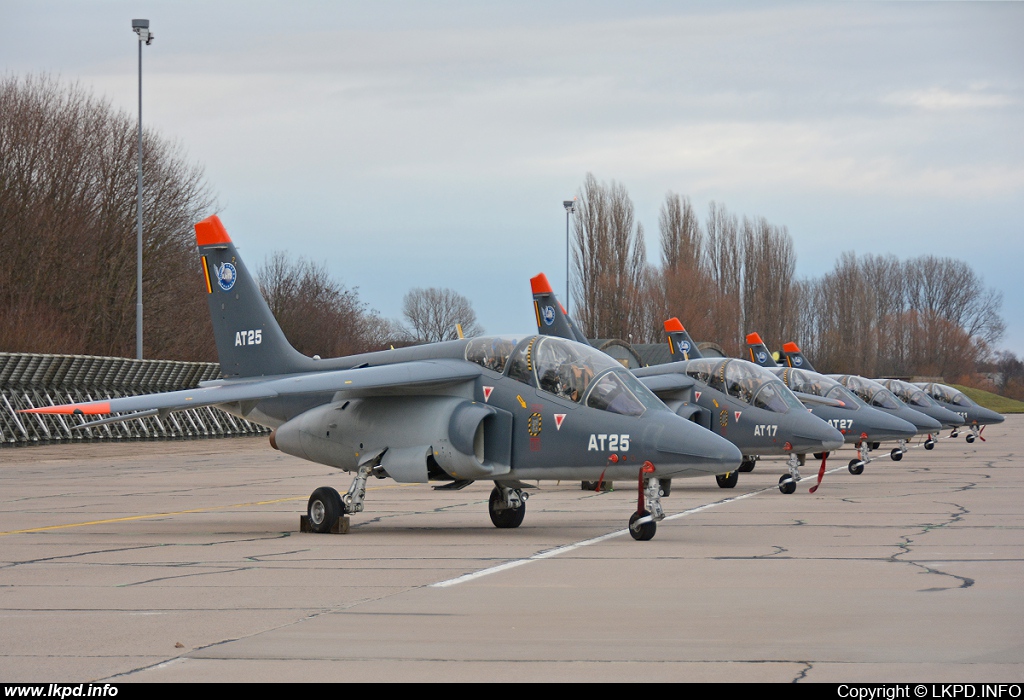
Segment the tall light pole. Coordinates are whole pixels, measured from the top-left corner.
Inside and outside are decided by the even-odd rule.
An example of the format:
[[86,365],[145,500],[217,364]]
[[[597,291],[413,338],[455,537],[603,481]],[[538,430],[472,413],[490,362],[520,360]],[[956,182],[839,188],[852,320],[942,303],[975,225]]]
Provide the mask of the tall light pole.
[[152,43],[154,35],[149,31],[149,19],[132,19],[132,29],[138,36],[138,100],[139,104],[138,135],[137,199],[137,291],[136,354],[137,359],[143,359],[143,341],[142,262],[142,256],[143,236],[142,231],[143,193],[142,170],[142,43],[148,45]]
[[570,291],[570,274],[569,270],[570,264],[570,229],[569,225],[570,217],[575,211],[576,197],[571,200],[566,200],[562,202],[566,212],[566,278],[567,290],[565,300],[566,315],[568,315],[570,304],[569,289]]

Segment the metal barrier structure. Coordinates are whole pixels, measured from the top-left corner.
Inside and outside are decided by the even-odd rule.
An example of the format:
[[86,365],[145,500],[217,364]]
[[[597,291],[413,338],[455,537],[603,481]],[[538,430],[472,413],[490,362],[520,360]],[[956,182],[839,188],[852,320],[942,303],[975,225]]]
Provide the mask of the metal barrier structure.
[[202,407],[171,413],[162,420],[156,416],[82,429],[74,428],[97,418],[94,416],[22,414],[19,410],[44,406],[194,388],[201,382],[220,378],[219,364],[90,356],[0,353],[0,446],[108,440],[171,439],[264,434],[270,432],[265,427],[236,417],[212,407]]

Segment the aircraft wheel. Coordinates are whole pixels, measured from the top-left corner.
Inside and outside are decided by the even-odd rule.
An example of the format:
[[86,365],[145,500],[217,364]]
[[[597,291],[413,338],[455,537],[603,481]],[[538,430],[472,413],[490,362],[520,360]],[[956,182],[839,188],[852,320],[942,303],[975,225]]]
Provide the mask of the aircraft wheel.
[[864,469],[864,463],[860,460],[854,459],[849,462],[848,468],[851,474],[856,475],[863,473]]
[[926,450],[930,450],[934,449],[935,445],[935,440],[930,438],[924,442],[924,447]]
[[737,471],[746,473],[754,470],[756,463],[753,459],[748,461],[743,461],[739,466]]
[[344,513],[344,506],[340,496],[336,490],[330,487],[320,487],[314,491],[308,501],[307,508],[307,513],[310,529],[317,533],[326,533],[330,532],[338,520]]
[[672,484],[672,479],[660,479],[659,482],[660,489],[663,497],[667,497],[671,494]]
[[959,436],[959,432],[955,429],[951,432],[950,438],[955,438]]
[[972,434],[968,434],[965,439],[968,444],[973,443],[975,440],[975,436]]
[[581,490],[588,491],[597,491],[598,482],[594,481],[581,481]]
[[738,482],[738,472],[736,471],[725,474],[716,475],[716,480],[720,488],[734,488]]
[[893,461],[901,461],[903,457],[903,452],[898,448],[893,448],[890,456]]
[[789,495],[794,493],[796,489],[796,482],[791,475],[783,475],[779,481],[779,488],[781,493]]
[[489,513],[491,520],[495,527],[500,528],[516,528],[520,526],[524,520],[526,507],[525,501],[519,508],[504,508],[498,511],[495,506],[504,505],[504,499],[499,488],[496,487],[492,489],[489,500]]
[[814,459],[821,459],[826,458],[831,454],[828,452],[824,452],[820,453],[814,453],[813,455]]
[[880,443],[878,442],[872,442],[871,444],[870,442],[870,447],[872,450],[876,450],[880,448]]
[[654,521],[645,523],[635,530],[633,524],[641,518],[651,514],[646,510],[636,512],[630,517],[629,524],[629,531],[634,540],[641,541],[649,541],[655,536],[657,525]]

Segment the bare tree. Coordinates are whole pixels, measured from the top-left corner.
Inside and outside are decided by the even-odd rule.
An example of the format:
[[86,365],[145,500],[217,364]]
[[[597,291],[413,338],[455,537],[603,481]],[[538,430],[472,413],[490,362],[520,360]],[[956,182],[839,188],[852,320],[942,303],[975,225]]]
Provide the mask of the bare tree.
[[573,294],[577,316],[582,332],[589,337],[627,338],[630,334],[640,332],[637,310],[647,265],[642,226],[634,221],[634,206],[624,186],[615,182],[605,185],[588,173],[582,189],[577,196],[577,214],[574,219],[573,256],[574,277]]
[[476,315],[468,299],[451,289],[431,288],[415,288],[405,295],[403,303],[403,314],[412,328],[412,334],[418,342],[437,342],[458,339],[456,324],[460,324],[465,338],[479,335],[484,331],[477,322]]
[[[0,237],[6,248],[0,262],[0,349],[5,350],[132,356],[135,348],[136,178],[137,136],[135,119],[79,87],[43,76],[20,79],[12,76],[0,79]],[[143,135],[144,201],[144,264],[143,275],[145,356],[169,359],[215,359],[215,352],[200,268],[196,259],[193,224],[212,212],[213,200],[199,167],[187,161],[180,147],[147,130]]]
[[360,299],[356,289],[348,289],[330,276],[325,265],[302,258],[293,261],[286,252],[278,251],[265,261],[257,275],[261,291],[287,338],[297,350],[311,356],[334,357],[381,349],[400,337],[396,324],[381,318]]

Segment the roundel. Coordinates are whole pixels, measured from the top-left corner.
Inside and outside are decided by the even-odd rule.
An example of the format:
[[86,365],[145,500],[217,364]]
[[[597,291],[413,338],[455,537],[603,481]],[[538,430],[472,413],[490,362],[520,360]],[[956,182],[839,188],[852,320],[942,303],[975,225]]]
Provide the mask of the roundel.
[[798,367],[803,364],[802,363],[803,360],[801,356],[798,355],[793,357],[793,364]]
[[685,341],[683,341],[679,343],[679,347],[683,352],[687,352],[689,351],[691,346],[689,342],[684,340]]
[[549,326],[553,324],[555,317],[554,308],[551,305],[543,307],[542,312],[542,316],[545,324]]
[[223,291],[231,291],[237,278],[237,272],[235,266],[230,263],[224,263],[217,269],[217,278],[218,284]]
[[760,351],[756,353],[756,357],[759,363],[763,363],[767,361],[767,355],[764,351]]

